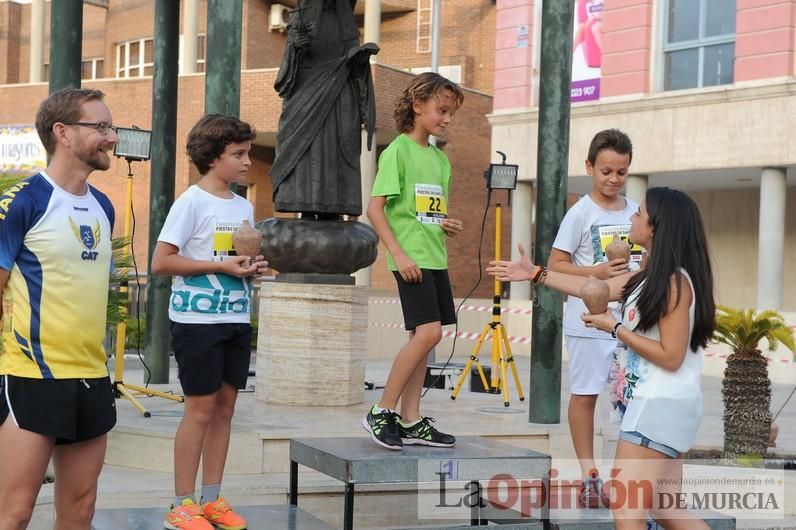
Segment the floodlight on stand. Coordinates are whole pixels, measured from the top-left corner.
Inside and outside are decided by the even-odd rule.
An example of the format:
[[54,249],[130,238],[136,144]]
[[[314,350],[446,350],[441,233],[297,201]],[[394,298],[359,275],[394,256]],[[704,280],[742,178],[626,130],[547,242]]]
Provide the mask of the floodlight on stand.
[[496,151],[502,158],[502,162],[499,164],[492,163],[485,172],[486,183],[489,190],[506,190],[510,191],[516,189],[518,170],[518,165],[512,164],[506,164],[506,155],[500,151]]
[[[492,314],[492,321],[486,324],[451,396],[455,400],[467,376],[473,377],[471,370],[474,363],[483,388],[489,392],[502,393],[505,408],[509,406],[508,381],[509,369],[513,377],[520,401],[524,400],[518,372],[513,356],[506,331],[501,321],[501,312],[502,282],[495,277]],[[490,164],[484,175],[487,186],[487,206],[485,211],[481,231],[482,235],[493,190],[506,190],[509,202],[511,198],[511,191],[515,189],[517,184],[518,165],[506,164],[506,154],[500,151],[495,151],[503,158],[500,164]],[[492,344],[492,366],[489,384],[479,359],[478,354],[488,334]],[[501,260],[501,202],[496,202],[495,207],[495,261]]]
[[150,159],[150,154],[151,138],[152,132],[148,130],[144,130],[134,126],[130,128],[117,127],[116,130],[118,137],[118,141],[114,148],[114,156],[127,159],[129,161],[144,161]]
[[516,188],[517,181],[518,167],[517,165],[501,164],[490,164],[487,179],[487,185],[488,189],[513,190]]
[[[118,137],[114,150],[114,156],[125,159],[128,164],[128,168],[124,216],[124,229],[123,238],[128,242],[120,251],[126,256],[131,257],[135,269],[135,254],[133,250],[135,219],[133,209],[133,184],[132,161],[145,161],[150,159],[151,131],[140,129],[134,125],[130,128],[119,127],[115,129]],[[127,399],[144,417],[151,417],[151,413],[138,401],[138,397],[159,397],[180,402],[185,401],[182,396],[124,382],[125,341],[127,329],[127,319],[121,319],[116,328],[116,338],[114,379],[113,384],[115,397]],[[125,278],[120,281],[119,290],[125,296],[128,292],[128,280]],[[139,283],[135,274],[135,282]]]

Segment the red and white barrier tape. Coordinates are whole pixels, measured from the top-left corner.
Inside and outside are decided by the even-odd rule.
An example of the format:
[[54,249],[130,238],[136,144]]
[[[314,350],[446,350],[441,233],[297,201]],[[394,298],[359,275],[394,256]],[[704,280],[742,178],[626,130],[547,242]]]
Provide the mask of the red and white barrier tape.
[[[532,309],[512,308],[501,307],[501,313],[514,314],[521,314],[528,315],[532,314]],[[465,305],[460,308],[465,311],[486,312],[491,312],[493,308],[491,306]],[[400,299],[374,299],[369,301],[370,304],[400,304]]]
[[[404,330],[403,324],[385,323],[369,323],[370,327],[397,329]],[[476,341],[480,335],[480,333],[464,331],[459,331],[457,337],[461,339]],[[523,336],[509,336],[509,342],[513,344],[531,344],[531,338]],[[710,351],[704,351],[703,356],[707,358],[715,358],[725,360],[729,354]],[[767,358],[768,363],[778,363],[787,364],[796,362],[792,359],[786,358]],[[443,337],[450,338],[454,336],[454,331],[443,331]],[[485,342],[492,342],[492,335],[490,334],[486,337]]]
[[399,299],[370,299],[369,302],[371,304],[398,304],[400,303]]
[[[481,333],[463,331],[459,331],[456,336],[461,339],[476,341]],[[369,326],[374,327],[404,330],[403,324],[381,323],[370,323]],[[518,336],[509,336],[508,338],[510,343],[519,344],[530,344],[531,340],[530,337]],[[442,336],[448,338],[454,337],[454,331],[443,331]],[[492,342],[492,335],[490,334],[486,337],[485,342]]]
[[[480,312],[492,312],[492,306],[465,305],[461,307],[462,310]],[[532,309],[509,308],[501,307],[501,313],[531,315]],[[530,337],[518,336],[509,336],[510,343],[528,344],[532,343]],[[369,303],[376,304],[400,304],[400,300],[396,298],[388,299],[375,299],[369,300]],[[480,335],[479,333],[459,331],[458,337],[469,340],[476,341]],[[706,351],[702,354],[708,358],[726,359],[729,354]],[[383,324],[371,323],[370,326],[397,329],[404,329],[403,324]],[[779,359],[768,358],[768,363],[781,363],[786,364],[796,362],[791,358],[777,358]],[[450,338],[454,335],[454,331],[444,331],[442,336]],[[485,340],[491,342],[491,335]],[[796,326],[792,326],[795,330]]]

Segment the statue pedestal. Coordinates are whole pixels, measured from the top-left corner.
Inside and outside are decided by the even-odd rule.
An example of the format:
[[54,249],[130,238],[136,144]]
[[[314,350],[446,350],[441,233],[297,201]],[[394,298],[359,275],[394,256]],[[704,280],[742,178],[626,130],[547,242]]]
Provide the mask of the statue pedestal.
[[365,363],[368,315],[367,288],[348,285],[276,282],[262,282],[260,290],[260,306],[256,366],[256,399],[270,403],[307,406],[349,405],[362,403],[364,398]]

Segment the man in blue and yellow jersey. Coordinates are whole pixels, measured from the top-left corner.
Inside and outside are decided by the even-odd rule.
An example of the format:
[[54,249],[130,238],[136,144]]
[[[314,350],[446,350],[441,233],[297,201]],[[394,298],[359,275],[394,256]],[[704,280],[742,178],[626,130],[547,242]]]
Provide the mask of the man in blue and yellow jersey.
[[89,529],[93,517],[98,478],[104,458],[107,433],[116,423],[115,402],[103,347],[114,213],[110,200],[86,181],[93,170],[108,170],[111,150],[118,140],[110,112],[99,90],[68,88],[52,93],[39,107],[36,117],[37,132],[51,160],[46,170],[17,184],[0,197],[0,297],[3,303],[3,350],[0,360],[0,529],[25,528],[30,518],[51,456],[56,474],[55,503],[57,529]]

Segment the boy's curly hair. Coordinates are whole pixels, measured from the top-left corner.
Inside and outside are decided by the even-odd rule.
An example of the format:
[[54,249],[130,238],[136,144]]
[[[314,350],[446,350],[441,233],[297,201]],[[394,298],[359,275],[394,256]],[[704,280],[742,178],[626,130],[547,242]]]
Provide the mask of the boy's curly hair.
[[211,113],[204,116],[196,123],[188,134],[187,145],[187,153],[191,160],[196,166],[200,174],[204,175],[209,171],[211,163],[221,155],[229,144],[251,141],[256,137],[256,132],[251,125],[234,117],[215,113]]
[[402,133],[410,132],[414,127],[415,116],[413,105],[415,101],[424,102],[433,97],[437,97],[447,90],[451,92],[455,109],[460,108],[464,98],[464,94],[457,84],[433,72],[426,72],[416,76],[404,90],[395,107],[394,116],[397,130]]

